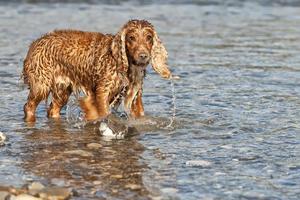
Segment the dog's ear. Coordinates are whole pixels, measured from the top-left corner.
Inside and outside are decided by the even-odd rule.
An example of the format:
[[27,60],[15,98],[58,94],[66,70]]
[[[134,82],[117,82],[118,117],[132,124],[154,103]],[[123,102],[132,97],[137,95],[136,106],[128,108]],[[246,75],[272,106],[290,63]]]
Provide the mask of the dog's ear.
[[154,30],[153,43],[153,44],[151,52],[151,64],[153,68],[161,77],[166,78],[171,78],[171,73],[169,69],[168,68],[167,62],[168,54],[166,49],[160,40],[156,32]]
[[121,28],[123,29],[121,30],[115,35],[111,45],[112,53],[113,57],[117,60],[117,64],[119,68],[119,71],[123,72],[127,72],[128,68],[128,61],[126,53],[125,39],[126,37],[126,30],[125,28]]

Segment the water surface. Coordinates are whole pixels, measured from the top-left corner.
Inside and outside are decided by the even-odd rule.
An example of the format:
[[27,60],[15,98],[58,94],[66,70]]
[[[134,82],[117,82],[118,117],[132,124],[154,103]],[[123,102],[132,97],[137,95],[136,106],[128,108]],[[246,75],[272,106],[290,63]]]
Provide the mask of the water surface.
[[[300,28],[300,7],[278,5],[272,6],[253,3],[242,3],[238,1],[237,5],[195,3],[183,4],[163,4],[151,3],[143,5],[127,2],[118,5],[70,3],[40,4],[13,3],[0,5],[0,130],[9,137],[5,146],[0,148],[0,184],[18,186],[33,181],[40,181],[47,185],[59,185],[76,189],[79,195],[73,199],[228,199],[300,199],[300,193]],[[23,121],[23,106],[26,100],[28,91],[21,85],[19,79],[22,68],[22,61],[25,56],[30,43],[39,36],[54,29],[65,28],[114,33],[128,20],[133,18],[143,18],[153,23],[159,35],[169,51],[169,63],[174,74],[180,75],[181,79],[175,82],[176,106],[176,120],[173,128],[166,130],[162,124],[144,126],[137,135],[127,139],[115,141],[107,141],[97,134],[95,127],[79,128],[67,122],[65,113],[60,123],[48,120],[45,113],[46,106],[42,103],[38,109],[38,120],[34,127],[28,127]],[[173,104],[171,83],[161,79],[149,66],[144,89],[145,112],[161,123],[160,117],[167,121],[172,117]],[[67,150],[85,150],[93,154],[88,157],[66,154]],[[185,163],[192,160],[208,161],[210,166],[190,166]],[[86,145],[92,142],[100,143],[102,147],[97,150],[89,150]]]

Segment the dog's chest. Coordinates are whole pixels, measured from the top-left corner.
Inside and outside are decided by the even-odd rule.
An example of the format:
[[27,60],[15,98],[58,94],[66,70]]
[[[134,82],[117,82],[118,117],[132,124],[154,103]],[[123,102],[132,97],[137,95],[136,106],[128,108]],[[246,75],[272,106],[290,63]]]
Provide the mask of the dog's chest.
[[135,67],[137,66],[133,67],[132,68],[130,71],[128,77],[129,75],[129,81],[130,81],[129,85],[140,86],[142,85],[145,74],[145,68],[141,67]]
[[138,91],[142,89],[143,81],[145,74],[145,68],[140,68],[134,67],[129,70],[129,71],[127,76],[123,74],[118,74],[116,79],[115,80],[115,88],[112,92],[113,95],[111,97],[110,106],[114,108],[117,108],[120,104],[123,98],[125,98],[129,100],[129,101],[133,101],[138,92]]
[[116,108],[120,105],[121,101],[125,95],[127,87],[129,83],[129,81],[125,74],[115,74],[113,82],[113,89],[111,90],[110,99],[110,106],[114,108]]

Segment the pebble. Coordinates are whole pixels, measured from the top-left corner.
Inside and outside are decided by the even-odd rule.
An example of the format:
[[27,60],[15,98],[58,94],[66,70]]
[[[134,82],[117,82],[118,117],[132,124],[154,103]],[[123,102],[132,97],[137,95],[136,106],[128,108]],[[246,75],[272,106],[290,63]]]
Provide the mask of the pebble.
[[300,169],[300,165],[294,164],[290,164],[292,165],[288,165],[288,168],[291,170],[299,170]]
[[71,151],[67,151],[63,152],[66,154],[77,155],[84,157],[90,157],[94,155],[90,152],[82,150],[69,150]]
[[11,195],[10,200],[41,200],[43,199],[39,198],[26,194],[21,194],[17,196],[12,196]]
[[102,183],[102,181],[93,181],[93,185],[101,185]]
[[115,135],[112,130],[112,129],[109,128],[107,124],[102,122],[100,125],[99,129],[103,136],[111,138],[114,138],[115,136]]
[[162,188],[161,190],[163,193],[174,194],[178,192],[179,191],[175,188]]
[[213,175],[217,176],[223,176],[227,174],[223,172],[215,172],[216,173]]
[[118,189],[112,189],[111,192],[116,194],[120,191]]
[[5,191],[0,191],[0,200],[5,200],[9,194],[9,192]]
[[186,166],[199,167],[207,167],[211,166],[211,162],[204,160],[191,160],[186,162]]
[[179,80],[180,78],[181,77],[177,75],[173,75],[169,78],[172,80]]
[[222,145],[221,148],[226,149],[232,149],[232,145]]
[[125,135],[125,131],[123,130],[124,131],[120,130],[117,130],[117,128],[114,129],[116,129],[115,131],[109,127],[107,123],[103,122],[102,121],[99,128],[99,132],[100,131],[102,136],[106,139],[124,139]]
[[125,184],[125,188],[127,188],[133,190],[137,190],[141,189],[141,185],[135,184],[127,184],[126,186]]
[[76,197],[80,196],[79,195],[78,191],[73,188],[72,190],[71,188],[71,195]]
[[63,200],[68,199],[73,195],[77,195],[78,197],[78,193],[74,190],[69,189],[71,188],[59,187],[46,187],[42,184],[38,182],[34,182],[30,184],[26,186],[26,185],[21,188],[16,188],[9,186],[1,186],[0,184],[0,200],[53,200]]
[[265,141],[264,140],[264,138],[261,138],[259,137],[254,139],[259,142]]
[[88,149],[92,149],[96,150],[101,148],[103,146],[101,144],[97,143],[91,143],[87,144],[87,146]]
[[51,181],[52,184],[56,186],[63,187],[67,185],[65,180],[64,179],[56,178],[52,178]]
[[116,175],[111,175],[112,178],[120,179],[123,178],[123,175],[119,174],[114,174]]
[[0,132],[0,146],[4,145],[6,143],[4,143],[6,139],[6,135],[2,132]]
[[28,187],[28,190],[41,190],[45,188],[45,186],[39,182],[35,182],[31,183]]
[[0,191],[3,192],[9,192],[11,194],[20,194],[18,193],[23,191],[21,189],[18,189],[18,190],[10,186],[1,186],[0,184]]
[[245,155],[247,156],[238,158],[238,161],[250,161],[255,160],[259,158],[259,156],[253,155],[255,156],[249,155],[250,156]]
[[0,191],[9,191],[10,189],[10,187],[6,186],[1,186],[0,184]]
[[46,187],[42,184],[38,182],[35,182],[31,183],[28,187],[28,193],[35,196],[37,194],[38,194],[39,191],[45,188]]
[[40,198],[44,199],[59,200],[63,200],[68,199],[71,195],[71,191],[69,189],[65,188],[53,187],[48,187],[50,188],[45,188],[38,193]]

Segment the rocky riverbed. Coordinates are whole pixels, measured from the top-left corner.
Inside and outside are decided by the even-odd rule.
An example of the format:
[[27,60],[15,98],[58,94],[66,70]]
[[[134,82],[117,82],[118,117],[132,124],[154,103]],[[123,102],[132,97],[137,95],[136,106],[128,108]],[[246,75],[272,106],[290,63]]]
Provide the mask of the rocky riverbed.
[[68,199],[75,194],[76,196],[76,192],[69,188],[59,187],[55,186],[49,187],[45,187],[42,183],[38,182],[33,182],[25,185],[20,188],[17,188],[9,186],[0,186],[0,200],[63,200]]

